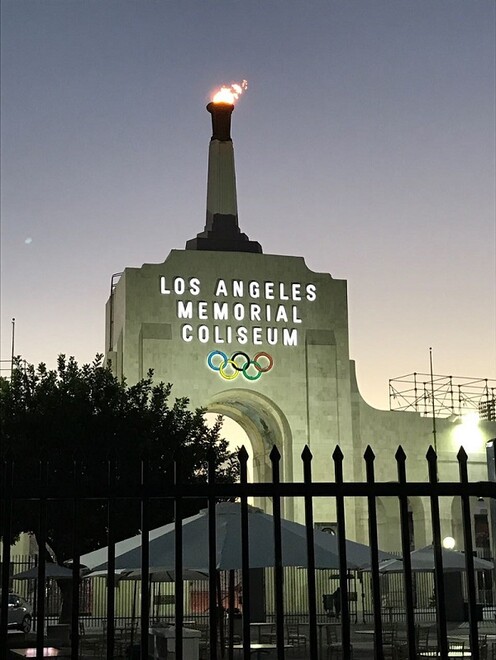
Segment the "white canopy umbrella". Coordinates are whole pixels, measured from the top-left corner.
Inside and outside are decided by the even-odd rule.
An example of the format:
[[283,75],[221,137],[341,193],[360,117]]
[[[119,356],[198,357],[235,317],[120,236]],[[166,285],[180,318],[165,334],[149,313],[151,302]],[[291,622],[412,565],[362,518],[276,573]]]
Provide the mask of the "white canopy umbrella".
[[[73,574],[71,569],[53,562],[45,562],[45,579],[51,578],[58,579],[72,579]],[[38,579],[38,566],[34,566],[34,567],[16,574],[12,576],[12,579],[17,580],[27,580],[32,579],[34,580]]]
[[[241,517],[241,507],[239,503],[223,502],[216,505],[215,515],[216,523],[216,548],[215,569],[220,570],[232,570],[242,568]],[[261,568],[275,565],[274,546],[274,518],[256,507],[248,507],[249,568]],[[207,509],[182,521],[183,548],[183,565],[186,569],[205,572],[209,570],[208,541],[209,518]],[[286,566],[307,566],[306,527],[301,524],[281,519],[282,563]],[[175,523],[150,531],[149,566],[156,570],[173,570],[175,566]],[[314,531],[315,551],[315,564],[317,568],[339,568],[338,538],[321,531]],[[141,536],[123,542],[116,547],[116,569],[137,570],[141,568]],[[370,547],[346,540],[347,563],[348,569],[358,569],[370,563]],[[107,565],[106,559],[99,565],[94,565],[96,570],[106,569]],[[390,558],[388,554],[380,552],[380,558]],[[87,555],[80,560],[87,565],[88,559]],[[89,559],[94,563],[95,555]]]
[[[104,547],[80,556],[80,564],[91,571],[84,576],[89,578],[94,577],[107,577],[107,569],[93,570],[100,565],[107,565],[108,557],[108,547]],[[132,550],[137,549],[141,552],[141,543],[142,535],[140,534],[115,544],[115,558],[119,557]],[[153,582],[170,582],[175,581],[175,572],[174,568],[165,569],[160,567],[150,566],[149,573],[149,580]],[[118,579],[124,579],[137,580],[141,579],[141,570],[137,569],[135,570],[116,568],[115,574]],[[150,543],[165,534],[174,530],[174,523],[170,523],[150,531],[149,536]],[[206,572],[184,569],[183,572],[183,580],[201,580],[208,579],[208,575]]]
[[[175,571],[151,567],[149,570],[149,581],[154,582],[175,582]],[[140,569],[135,570],[117,569],[115,573],[117,580],[141,580],[142,573]],[[195,570],[183,569],[183,580],[187,581],[204,580],[208,580],[208,573]],[[96,570],[86,574],[84,578],[107,577],[107,570]]]
[[[108,547],[103,547],[80,556],[80,565],[92,571],[102,564],[106,564],[108,560]],[[116,543],[115,546],[115,557],[118,557],[136,548],[141,548],[141,543],[142,535],[139,534]],[[150,542],[163,535],[174,530],[174,523],[170,523],[150,531],[149,536]]]
[[[412,571],[419,572],[425,571],[426,572],[435,570],[434,548],[432,544],[425,547],[411,552],[410,554]],[[462,571],[466,570],[466,556],[463,552],[442,548],[442,553],[443,571]],[[402,559],[390,559],[379,564],[379,572],[386,573],[402,572],[404,568],[404,563]],[[492,562],[473,556],[474,570],[489,570],[494,567]]]

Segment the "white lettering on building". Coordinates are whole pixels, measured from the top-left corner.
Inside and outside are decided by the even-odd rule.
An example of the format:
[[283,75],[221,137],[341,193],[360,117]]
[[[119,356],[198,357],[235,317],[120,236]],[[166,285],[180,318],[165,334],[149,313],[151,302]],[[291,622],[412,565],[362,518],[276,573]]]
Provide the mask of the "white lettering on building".
[[227,288],[224,280],[220,279],[221,280],[218,280],[214,295],[215,295],[215,297],[223,296],[227,296],[228,294]]
[[216,320],[228,320],[228,307],[227,303],[213,302],[213,318]]
[[[304,321],[306,308],[298,303],[313,303],[317,297],[317,286],[313,283],[263,281],[236,279],[218,279],[212,291],[205,290],[199,277],[161,276],[159,280],[160,295],[176,296],[176,319],[186,319],[191,322],[181,325],[180,336],[183,341],[189,343],[196,341],[205,344],[211,342],[215,344],[234,344],[262,346],[266,343],[270,346],[282,345],[290,347],[298,345],[298,328]],[[189,300],[179,297],[198,296],[203,292],[203,300]],[[242,321],[247,325],[235,325]]]
[[187,342],[191,342],[193,339],[192,333],[193,327],[189,324],[184,324],[181,329],[181,333],[183,341]]
[[184,318],[187,319],[193,319],[193,305],[192,301],[187,301],[177,300],[177,317],[180,319]]

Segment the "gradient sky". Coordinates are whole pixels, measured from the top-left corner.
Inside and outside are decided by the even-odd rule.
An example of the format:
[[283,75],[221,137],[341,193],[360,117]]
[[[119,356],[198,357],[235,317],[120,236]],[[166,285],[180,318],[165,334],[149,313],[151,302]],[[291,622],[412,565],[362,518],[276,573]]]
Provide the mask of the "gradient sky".
[[496,378],[495,153],[495,6],[492,0],[298,1],[2,0],[2,301],[2,360],[10,357],[11,317],[17,317],[15,351],[31,362],[55,365],[58,352],[73,355],[83,363],[104,350],[104,310],[112,274],[130,266],[160,262],[204,228],[210,120],[204,106],[217,86],[246,78],[250,84],[233,113],[240,227],[268,253],[304,256],[309,267],[348,281],[351,358],[355,359],[363,397],[374,406],[388,408],[388,379],[415,371],[428,372],[430,345],[436,374]]

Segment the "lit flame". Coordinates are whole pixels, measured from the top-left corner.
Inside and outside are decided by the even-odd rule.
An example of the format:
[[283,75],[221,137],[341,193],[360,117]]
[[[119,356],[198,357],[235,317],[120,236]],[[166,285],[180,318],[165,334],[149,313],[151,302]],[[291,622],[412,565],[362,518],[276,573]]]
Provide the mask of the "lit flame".
[[212,99],[213,103],[222,103],[233,104],[246,89],[247,89],[248,85],[247,80],[243,80],[240,84],[238,83],[232,83],[230,87],[222,86],[219,91],[216,92]]

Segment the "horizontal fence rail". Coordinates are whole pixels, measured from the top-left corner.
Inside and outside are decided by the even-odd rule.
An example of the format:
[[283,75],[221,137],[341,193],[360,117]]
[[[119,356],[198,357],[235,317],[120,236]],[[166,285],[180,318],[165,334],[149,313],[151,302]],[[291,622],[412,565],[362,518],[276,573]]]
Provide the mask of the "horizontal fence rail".
[[[338,446],[333,452],[334,480],[315,482],[312,478],[312,454],[307,446],[302,453],[303,481],[291,483],[280,482],[280,454],[276,447],[271,450],[272,480],[262,483],[247,483],[247,453],[243,447],[239,452],[240,483],[216,482],[213,456],[207,465],[205,481],[192,483],[182,473],[181,455],[174,457],[174,480],[162,481],[152,471],[152,458],[144,454],[135,481],[122,481],[115,456],[97,464],[74,457],[62,484],[54,476],[52,459],[34,462],[15,460],[10,454],[2,457],[0,514],[2,542],[0,649],[7,649],[8,627],[8,595],[16,573],[10,551],[13,540],[13,517],[18,507],[27,503],[38,511],[37,542],[43,549],[49,538],[49,522],[61,506],[71,509],[72,569],[70,627],[70,658],[79,659],[88,605],[98,592],[99,615],[106,638],[102,656],[110,660],[118,656],[117,631],[122,619],[140,620],[128,641],[131,657],[148,658],[149,630],[157,618],[174,615],[176,632],[181,632],[187,615],[203,628],[202,637],[210,660],[220,657],[233,658],[233,642],[239,638],[243,660],[251,658],[250,635],[252,588],[257,569],[263,569],[267,620],[274,621],[274,645],[278,660],[285,659],[291,618],[305,616],[309,658],[319,659],[321,650],[318,628],[333,602],[340,616],[340,646],[343,659],[352,657],[351,626],[359,616],[372,618],[375,634],[374,659],[386,658],[382,635],[392,621],[399,618],[407,624],[403,658],[417,659],[418,637],[415,630],[419,611],[434,611],[437,622],[437,641],[440,657],[448,657],[446,606],[439,500],[443,497],[460,498],[465,556],[464,591],[466,595],[471,658],[482,659],[478,633],[478,593],[494,603],[492,580],[490,573],[481,586],[474,568],[475,547],[472,532],[470,497],[495,499],[496,489],[494,481],[469,482],[468,457],[462,447],[458,453],[459,481],[439,481],[436,452],[431,447],[426,455],[427,481],[408,482],[406,475],[406,456],[400,445],[395,455],[397,481],[376,482],[374,468],[375,454],[369,446],[364,454],[366,481],[346,482],[343,475],[344,456]],[[108,548],[105,577],[94,578],[90,589],[80,573],[81,534],[78,522],[93,506],[104,507]],[[174,562],[166,567],[176,577],[167,587],[157,587],[152,580],[157,567],[149,535],[151,513],[165,501],[173,504]],[[408,501],[415,497],[426,497],[430,505],[434,569],[429,575],[412,572]],[[377,498],[394,498],[398,504],[403,572],[385,576],[380,571]],[[141,533],[138,574],[131,586],[121,587],[116,542],[117,519],[123,510],[137,511]],[[346,516],[347,504],[361,498],[366,502],[370,564],[365,572],[349,568]],[[315,501],[323,499],[333,505],[338,552],[337,564],[322,574],[317,562],[319,549],[315,546],[314,523]],[[217,522],[220,501],[238,502],[240,544],[239,564],[224,570],[217,560],[223,541]],[[282,512],[288,499],[300,499],[305,531],[300,544],[307,549],[303,568],[285,566],[284,526]],[[250,498],[268,498],[272,513],[272,528],[269,538],[259,539],[270,547],[271,564],[253,566],[253,541],[250,537]],[[190,500],[198,500],[198,508],[207,508],[204,566],[188,566],[182,560],[190,541],[186,526],[181,525]],[[42,657],[45,640],[45,621],[54,613],[45,592],[47,578],[45,561],[38,561],[37,588],[34,593],[37,657]],[[185,591],[183,578],[188,570],[202,568],[206,576]],[[36,476],[23,490],[15,488],[17,471],[28,469]],[[175,634],[175,658],[184,658],[183,634]],[[297,596],[288,598],[291,583]],[[332,582],[334,597],[326,592]],[[121,613],[132,607],[132,617]]]

